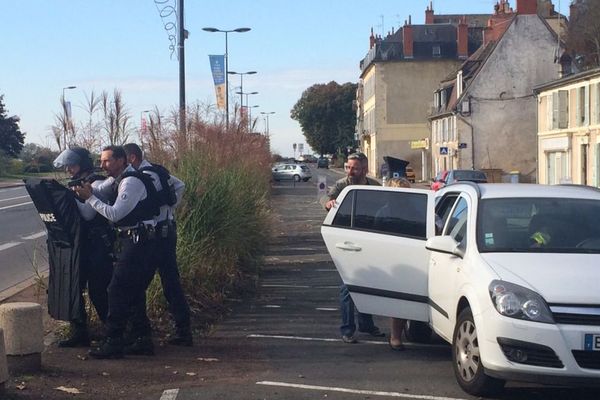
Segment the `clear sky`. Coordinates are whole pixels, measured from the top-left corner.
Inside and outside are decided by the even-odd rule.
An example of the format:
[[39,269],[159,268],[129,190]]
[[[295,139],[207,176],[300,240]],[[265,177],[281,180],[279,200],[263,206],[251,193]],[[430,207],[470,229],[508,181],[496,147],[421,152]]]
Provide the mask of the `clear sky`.
[[[53,147],[50,128],[59,109],[63,87],[74,85],[76,89],[66,91],[67,100],[73,103],[73,119],[84,116],[82,108],[87,93],[120,89],[135,125],[139,125],[141,111],[157,107],[163,112],[178,108],[178,64],[176,56],[170,57],[168,34],[163,27],[158,8],[176,4],[177,0],[0,0],[2,11],[1,36],[0,89],[10,116],[19,115],[21,128],[26,134],[26,143],[33,142]],[[185,43],[187,103],[215,103],[215,98],[208,58],[208,54],[224,54],[225,34],[203,32],[202,27],[214,27],[224,30],[250,26],[251,32],[229,34],[229,69],[237,72],[258,71],[256,75],[244,76],[244,92],[259,91],[258,95],[250,96],[250,105],[260,105],[252,110],[254,116],[261,112],[274,112],[269,121],[273,152],[292,156],[292,143],[305,143],[299,124],[290,118],[290,111],[305,89],[316,83],[358,81],[359,62],[368,50],[370,28],[379,33],[400,27],[411,14],[413,24],[423,23],[428,0],[210,0],[185,0],[185,27],[191,33]],[[496,0],[438,0],[433,2],[435,14],[492,13]],[[230,89],[239,85],[239,75],[230,77]],[[560,11],[568,15],[568,0],[561,0]],[[262,117],[257,126],[259,131],[265,131]],[[176,22],[175,17],[169,17],[164,22]],[[236,95],[230,102],[239,101]],[[510,3],[516,9],[516,0]]]

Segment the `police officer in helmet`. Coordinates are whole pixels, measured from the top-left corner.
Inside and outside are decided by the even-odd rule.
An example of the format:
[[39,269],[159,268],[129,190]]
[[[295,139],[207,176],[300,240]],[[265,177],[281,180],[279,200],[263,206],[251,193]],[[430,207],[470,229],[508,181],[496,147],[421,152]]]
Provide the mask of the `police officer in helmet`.
[[134,335],[145,339],[146,347],[141,348],[137,354],[153,354],[150,323],[146,313],[145,292],[148,283],[154,273],[149,261],[154,245],[154,216],[159,212],[156,190],[149,176],[137,171],[127,164],[127,158],[122,146],[106,146],[101,153],[101,166],[113,180],[112,185],[112,194],[106,202],[98,197],[99,191],[93,191],[89,184],[76,188],[76,192],[88,204],[112,223],[116,237],[114,249],[115,253],[114,271],[108,288],[109,302],[109,311],[106,323],[107,336],[100,347],[90,351],[90,356],[98,359],[123,357],[124,351],[123,335],[127,322],[131,322]]
[[[112,244],[109,233],[109,227],[105,218],[96,213],[91,207],[77,198],[77,205],[82,217],[80,244],[79,277],[79,285],[81,292],[87,287],[90,300],[97,312],[99,319],[104,323],[108,313],[108,298],[107,289],[112,273],[112,260],[111,256]],[[106,178],[94,172],[94,166],[90,152],[82,147],[72,147],[63,151],[54,161],[54,167],[59,168],[65,168],[71,179],[80,181],[84,180],[95,186]],[[68,347],[89,346],[89,340],[86,309],[83,296],[79,296],[80,301],[77,310],[77,316],[70,321],[70,334],[66,339],[59,342],[59,347]]]

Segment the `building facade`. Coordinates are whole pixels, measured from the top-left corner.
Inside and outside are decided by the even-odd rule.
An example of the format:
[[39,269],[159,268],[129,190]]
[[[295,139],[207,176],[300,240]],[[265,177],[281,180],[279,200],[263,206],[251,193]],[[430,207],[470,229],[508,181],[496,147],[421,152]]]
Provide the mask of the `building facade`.
[[497,5],[484,33],[484,44],[461,67],[442,82],[434,94],[434,105],[430,116],[431,128],[431,152],[433,173],[450,169],[478,169],[487,171],[491,181],[508,181],[517,178],[523,182],[537,182],[537,134],[536,119],[537,105],[533,89],[536,85],[556,79],[559,75],[560,65],[556,60],[562,46],[555,31],[547,21],[542,11],[554,11],[544,3],[544,10],[538,9],[538,0],[517,0],[516,12],[511,8],[507,0],[501,0]]
[[409,161],[419,179],[428,177],[430,161],[428,153],[429,129],[427,118],[431,105],[431,94],[443,78],[453,71],[481,45],[483,38],[482,34],[488,15],[435,15],[431,3],[425,13],[425,24],[413,25],[410,18],[397,32],[392,32],[384,38],[378,37],[371,32],[369,52],[360,63],[361,74],[357,94],[357,134],[361,149],[369,158],[369,171],[379,177],[384,156],[391,156]]
[[573,75],[536,87],[538,111],[538,171],[539,183],[548,184],[573,183],[600,187],[600,68]]

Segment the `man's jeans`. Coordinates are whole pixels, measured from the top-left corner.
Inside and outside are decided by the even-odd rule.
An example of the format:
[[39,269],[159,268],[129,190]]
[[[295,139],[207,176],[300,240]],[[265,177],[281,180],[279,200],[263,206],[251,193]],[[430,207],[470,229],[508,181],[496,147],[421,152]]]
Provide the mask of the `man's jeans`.
[[[351,298],[350,294],[346,285],[342,285],[340,289],[340,307],[342,315],[342,324],[340,327],[341,336],[353,336],[356,330],[355,319],[355,306]],[[376,328],[373,321],[372,315],[358,312],[358,328],[360,332],[373,332]]]

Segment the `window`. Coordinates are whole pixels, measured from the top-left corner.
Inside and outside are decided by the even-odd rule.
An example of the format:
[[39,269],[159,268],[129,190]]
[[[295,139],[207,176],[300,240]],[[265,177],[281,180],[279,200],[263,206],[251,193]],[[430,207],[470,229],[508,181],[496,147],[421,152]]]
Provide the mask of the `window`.
[[444,225],[445,225],[449,215],[452,208],[455,203],[458,196],[457,194],[448,194],[441,199],[436,206],[435,213],[435,225],[436,235],[441,235],[443,230]]
[[551,117],[549,121],[549,129],[563,129],[568,128],[568,90],[559,90],[548,97],[548,109],[552,110]]
[[568,182],[569,178],[568,167],[568,157],[566,152],[562,151],[558,151],[556,152],[548,152],[546,158],[547,156],[547,184],[557,184],[561,183]]
[[434,45],[433,48],[433,57],[440,57],[441,55],[441,49],[439,45]]
[[596,163],[595,174],[595,185],[596,187],[600,187],[600,144],[596,144],[595,159]]
[[466,199],[461,197],[456,204],[448,221],[446,225],[445,234],[450,236],[454,238],[459,244],[462,248],[466,248],[466,233],[468,212],[468,208]]
[[577,118],[576,122],[577,126],[585,126],[589,125],[589,86],[584,86],[586,87],[581,87],[577,89],[577,112],[576,114]]
[[350,192],[344,199],[341,205],[338,206],[339,208],[333,221],[331,226],[344,227],[351,227],[352,217],[351,219],[354,197],[356,192]]
[[[361,190],[355,192],[355,204],[351,227],[353,228],[426,240],[427,195],[419,193],[413,193],[389,191],[389,192]],[[346,215],[346,210],[339,209],[338,216],[343,211]]]

